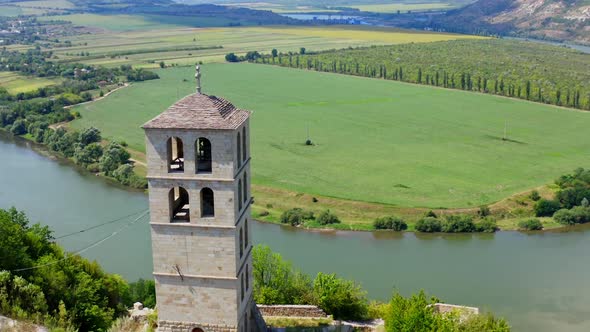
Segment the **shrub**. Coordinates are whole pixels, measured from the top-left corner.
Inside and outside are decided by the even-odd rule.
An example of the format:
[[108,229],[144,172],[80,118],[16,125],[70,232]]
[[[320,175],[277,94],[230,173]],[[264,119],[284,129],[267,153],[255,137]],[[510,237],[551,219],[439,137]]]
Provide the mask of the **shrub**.
[[566,209],[561,209],[554,213],[553,217],[555,221],[561,224],[566,225],[571,225],[575,224],[575,218],[573,214],[570,210]]
[[484,205],[481,205],[478,211],[478,215],[483,218],[484,217],[489,216],[491,213],[490,208],[488,206]]
[[475,224],[475,232],[493,233],[497,231],[498,229],[497,224],[495,219],[490,217],[487,217]]
[[572,224],[581,224],[585,223],[590,222],[590,208],[581,206],[578,206],[568,210],[563,209],[558,211],[559,213],[554,214],[554,219],[559,223],[571,225]]
[[471,216],[465,215],[450,215],[452,216],[447,216],[445,220],[442,224],[442,231],[448,233],[463,233],[474,232],[476,229],[475,225]]
[[239,57],[234,54],[236,53],[228,53],[227,55],[226,53],[225,60],[228,62],[238,62],[240,61]]
[[543,226],[539,219],[527,219],[519,222],[518,225],[519,229],[524,230],[533,231],[538,230],[542,230]]
[[313,284],[313,289],[314,295],[317,300],[317,305],[327,313],[332,315],[336,319],[357,320],[366,319],[368,312],[368,302],[366,296],[366,292],[363,291],[360,286],[352,281],[337,278],[335,274],[325,274],[320,272],[316,277]]
[[267,216],[271,213],[268,212],[270,211],[264,210],[260,212],[259,215],[261,217]]
[[329,210],[325,210],[318,216],[317,220],[320,225],[338,224],[341,222],[338,217]]
[[438,219],[431,217],[425,217],[417,222],[415,226],[415,229],[420,232],[424,232],[428,233],[439,232],[442,230],[442,226],[440,221]]
[[552,215],[561,208],[560,204],[558,201],[543,199],[541,199],[535,204],[534,209],[535,214],[537,217],[554,216]]
[[541,198],[541,197],[538,191],[537,190],[533,190],[530,194],[529,196],[531,200],[536,201],[540,200]]
[[300,208],[293,208],[283,212],[280,219],[281,223],[288,224],[295,226],[302,224],[306,220],[310,220],[314,219],[314,215],[312,211],[306,211]]
[[10,130],[12,134],[17,135],[23,135],[27,133],[27,131],[24,120],[20,119],[17,119],[13,124]]
[[374,221],[374,228],[380,230],[387,229],[397,231],[402,231],[407,229],[407,225],[404,221],[404,220],[398,217],[393,216],[389,216],[387,217],[379,218]]
[[429,211],[425,214],[425,218],[426,217],[438,218],[438,217],[434,211],[431,210]]

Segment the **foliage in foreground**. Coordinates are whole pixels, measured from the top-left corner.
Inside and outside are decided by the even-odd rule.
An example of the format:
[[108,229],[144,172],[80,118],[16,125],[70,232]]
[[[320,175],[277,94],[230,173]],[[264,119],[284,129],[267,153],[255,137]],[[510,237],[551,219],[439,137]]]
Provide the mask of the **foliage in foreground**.
[[366,318],[368,310],[368,303],[365,292],[354,282],[342,279],[333,274],[327,274],[319,273],[313,281],[310,277],[293,268],[290,262],[284,260],[280,254],[272,252],[268,246],[257,246],[252,250],[254,283],[254,299],[259,304],[313,304],[321,308],[327,313],[333,315],[335,319],[361,319]]
[[148,305],[154,306],[153,280],[129,285],[124,279],[117,275],[105,273],[96,262],[91,262],[77,255],[70,255],[54,242],[52,233],[48,227],[37,224],[31,225],[25,214],[12,208],[8,210],[0,210],[0,314],[41,323],[49,327],[65,330],[77,329],[81,331],[106,331],[117,318],[126,313],[127,308],[135,301],[143,301]]
[[386,310],[385,321],[385,327],[387,332],[398,332],[402,331],[423,332],[429,331],[446,332],[506,332],[510,331],[510,327],[505,320],[496,318],[492,314],[476,315],[472,315],[462,319],[459,312],[455,312],[448,314],[437,314],[431,305],[441,301],[435,298],[428,298],[422,290],[419,293],[406,298],[397,293],[394,294]]

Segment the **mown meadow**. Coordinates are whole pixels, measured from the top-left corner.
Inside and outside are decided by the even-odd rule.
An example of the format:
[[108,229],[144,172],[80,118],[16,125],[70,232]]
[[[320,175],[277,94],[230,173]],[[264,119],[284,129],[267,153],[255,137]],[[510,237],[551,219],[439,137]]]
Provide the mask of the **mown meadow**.
[[469,91],[488,93],[581,109],[590,109],[590,55],[566,48],[537,43],[509,40],[488,39],[486,40],[461,40],[427,43],[408,43],[400,45],[335,50],[302,55],[283,54],[279,57],[273,57],[269,54],[258,59],[258,62],[305,69],[401,81]]
[[[549,183],[563,173],[587,163],[589,113],[494,96],[389,81],[252,64],[210,64],[204,66],[203,91],[228,98],[240,107],[253,110],[252,129],[253,183],[262,186],[357,201],[374,202],[409,207],[471,207],[494,202],[518,192]],[[193,67],[159,70],[160,80],[138,83],[116,92],[103,100],[77,107],[82,117],[71,124],[77,128],[97,126],[107,138],[126,141],[133,150],[144,151],[144,140],[140,126],[178,99],[195,90]],[[306,146],[307,132],[314,145]]]

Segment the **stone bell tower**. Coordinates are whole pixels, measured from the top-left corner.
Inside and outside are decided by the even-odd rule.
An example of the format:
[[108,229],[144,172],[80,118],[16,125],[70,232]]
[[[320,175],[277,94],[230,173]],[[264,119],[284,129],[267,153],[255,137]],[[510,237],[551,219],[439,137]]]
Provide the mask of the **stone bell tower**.
[[158,331],[173,332],[237,332],[258,331],[254,316],[257,312],[252,296],[252,284],[251,233],[249,223],[251,198],[250,191],[249,118],[250,112],[239,109],[226,100],[200,93],[200,72],[197,66],[198,92],[182,99],[143,126],[145,131],[149,189],[150,221],[158,314]]

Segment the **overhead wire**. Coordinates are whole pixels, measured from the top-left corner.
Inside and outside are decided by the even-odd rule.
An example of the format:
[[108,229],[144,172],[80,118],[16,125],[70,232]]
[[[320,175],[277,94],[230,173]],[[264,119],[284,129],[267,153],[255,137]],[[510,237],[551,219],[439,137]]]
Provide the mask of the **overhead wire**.
[[66,234],[53,238],[57,240],[65,238],[92,230],[107,225],[120,221],[135,215],[146,210],[142,209],[131,214],[115,219],[96,225],[80,230]]
[[111,234],[95,242],[84,248],[69,254],[66,253],[64,258],[51,262],[30,267],[11,270],[11,272],[20,272],[25,271],[32,270],[53,265],[57,264],[70,258],[76,255],[78,255],[99,245],[111,238],[115,236],[122,231],[134,224],[140,220],[148,214],[149,214],[149,210],[145,210],[142,214],[132,221],[126,224],[115,231]]

